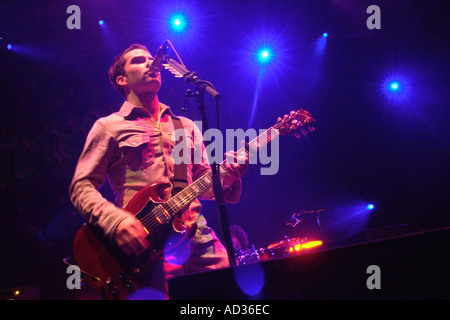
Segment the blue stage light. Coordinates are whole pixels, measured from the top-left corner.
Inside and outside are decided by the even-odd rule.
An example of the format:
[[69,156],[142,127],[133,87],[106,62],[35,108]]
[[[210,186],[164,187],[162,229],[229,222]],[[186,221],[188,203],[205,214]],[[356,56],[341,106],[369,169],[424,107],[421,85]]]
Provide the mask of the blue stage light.
[[104,20],[99,20],[98,24],[101,26],[104,24]]
[[368,210],[373,210],[375,208],[374,204],[368,204],[367,207]]
[[326,33],[323,33],[323,37],[325,38],[328,37],[328,33],[324,32]]
[[12,50],[12,46],[13,48],[12,44],[7,44],[7,48],[8,50]]
[[391,91],[395,91],[399,90],[400,86],[398,82],[391,82],[389,86],[389,87]]
[[170,16],[169,21],[169,26],[172,31],[178,33],[185,31],[187,27],[187,19],[185,15],[181,13],[177,13]]
[[258,61],[262,64],[268,63],[271,59],[272,57],[271,50],[268,48],[265,48],[258,50],[257,57]]
[[403,109],[411,111],[410,107],[410,103],[414,104],[413,97],[422,94],[418,87],[414,89],[414,84],[417,80],[411,68],[410,69],[402,70],[404,68],[398,68],[398,70],[381,71],[378,77],[379,81],[377,92],[384,100],[385,103],[389,103],[385,106],[396,106],[398,111]]

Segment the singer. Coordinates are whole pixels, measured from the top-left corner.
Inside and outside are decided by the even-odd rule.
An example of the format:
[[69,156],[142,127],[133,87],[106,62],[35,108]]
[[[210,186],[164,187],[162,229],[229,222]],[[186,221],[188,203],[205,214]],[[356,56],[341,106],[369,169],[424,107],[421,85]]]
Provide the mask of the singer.
[[[89,225],[99,229],[106,239],[117,246],[124,255],[131,257],[140,257],[151,245],[148,232],[136,217],[136,212],[130,212],[126,210],[127,205],[140,190],[154,183],[168,182],[173,186],[183,180],[178,178],[171,152],[176,142],[170,139],[177,123],[186,130],[188,147],[197,150],[202,150],[203,157],[200,162],[187,165],[184,182],[188,185],[210,170],[201,133],[191,120],[174,114],[169,107],[160,102],[157,94],[161,86],[161,65],[167,46],[163,43],[154,60],[146,46],[134,44],[116,57],[109,71],[110,82],[125,100],[119,111],[95,121],[87,137],[84,148],[79,158],[69,189],[70,198]],[[188,227],[195,226],[192,238],[166,255],[152,267],[148,283],[145,284],[147,295],[136,297],[148,299],[168,298],[167,279],[179,275],[229,266],[227,252],[212,229],[208,226],[199,201],[195,198],[180,215],[183,224]],[[226,201],[235,203],[240,200],[241,186],[241,178],[249,168],[246,159],[238,159],[233,164],[226,164],[227,175],[222,182]],[[115,194],[114,204],[107,200],[97,189],[107,180]],[[213,192],[211,188],[200,197],[204,199],[213,199]]]

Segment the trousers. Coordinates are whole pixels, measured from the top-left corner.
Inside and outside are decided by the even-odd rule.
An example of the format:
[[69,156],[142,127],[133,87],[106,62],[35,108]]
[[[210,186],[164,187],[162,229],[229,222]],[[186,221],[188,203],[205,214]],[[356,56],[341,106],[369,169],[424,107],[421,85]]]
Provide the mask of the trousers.
[[215,233],[211,228],[207,226],[205,218],[200,214],[197,224],[197,230],[195,235],[191,240],[166,254],[152,266],[152,271],[148,285],[144,288],[130,295],[130,299],[141,300],[166,300],[170,299],[170,294],[168,288],[168,280],[174,277],[195,273],[203,272],[216,269],[230,267],[227,250],[220,241]]

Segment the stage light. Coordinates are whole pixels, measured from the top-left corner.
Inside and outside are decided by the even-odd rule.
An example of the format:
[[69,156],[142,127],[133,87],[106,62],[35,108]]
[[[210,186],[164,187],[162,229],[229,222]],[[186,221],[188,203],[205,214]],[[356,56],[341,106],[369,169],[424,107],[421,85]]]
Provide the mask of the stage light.
[[323,53],[325,52],[325,48],[327,41],[328,33],[324,32],[326,33],[324,33],[314,41],[315,47],[314,56],[315,62],[314,60],[311,64],[311,66],[318,66],[321,61],[323,57]]
[[388,96],[395,97],[400,97],[404,95],[404,90],[403,81],[402,83],[396,78],[392,79],[391,79],[385,82],[384,88],[385,92]]
[[389,86],[391,91],[395,91],[399,90],[400,87],[398,82],[391,82]]
[[263,289],[265,284],[265,275],[264,270],[261,264],[257,263],[248,263],[245,268],[233,268],[235,283],[238,285],[242,292],[249,296],[257,298]]
[[268,48],[263,48],[259,50],[258,51],[257,56],[258,60],[261,64],[265,64],[269,62],[271,62],[270,61],[272,57],[271,50]]
[[169,19],[169,26],[172,31],[176,33],[180,33],[186,30],[187,26],[187,19],[185,15],[181,13],[178,13],[171,15]]
[[296,244],[292,247],[289,247],[288,251],[291,253],[298,252],[309,249],[314,248],[323,244],[324,243],[320,240],[316,240],[307,242],[304,243]]
[[413,89],[414,84],[417,80],[412,69],[402,70],[405,68],[398,68],[399,70],[380,71],[380,73],[377,77],[378,85],[376,89],[376,94],[382,98],[386,107],[396,107],[396,110],[403,110],[409,113],[414,104],[413,96],[419,96],[422,91],[417,88]]
[[12,44],[7,44],[7,48],[8,50],[12,50],[12,46],[13,48]]
[[99,20],[98,24],[101,26],[104,24],[104,20]]
[[368,210],[373,210],[375,208],[374,204],[368,204],[367,207]]

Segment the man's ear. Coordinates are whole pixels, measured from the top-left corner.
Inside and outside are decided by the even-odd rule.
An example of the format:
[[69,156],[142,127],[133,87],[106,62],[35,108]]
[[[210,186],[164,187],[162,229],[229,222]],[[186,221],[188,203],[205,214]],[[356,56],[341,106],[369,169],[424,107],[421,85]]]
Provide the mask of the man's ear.
[[123,75],[119,75],[116,79],[116,83],[122,86],[127,85],[127,80],[125,76]]

